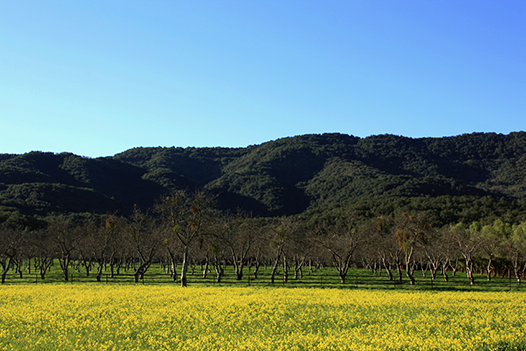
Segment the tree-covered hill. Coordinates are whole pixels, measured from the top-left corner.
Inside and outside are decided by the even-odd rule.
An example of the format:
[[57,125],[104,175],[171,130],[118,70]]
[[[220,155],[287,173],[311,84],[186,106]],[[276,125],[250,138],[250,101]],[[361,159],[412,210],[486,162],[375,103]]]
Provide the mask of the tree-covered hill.
[[65,153],[59,154],[36,152],[20,155],[0,155],[0,219],[17,215],[44,215],[51,212],[91,212],[98,213],[117,212],[126,213],[136,204],[147,209],[164,193],[172,190],[202,188],[218,194],[219,208],[240,208],[257,216],[268,216],[298,214],[307,210],[312,213],[347,204],[376,215],[382,204],[393,204],[403,198],[413,204],[414,199],[427,199],[428,207],[436,207],[436,203],[447,203],[446,198],[458,199],[449,203],[468,205],[483,198],[490,207],[520,208],[526,197],[526,133],[519,132],[506,135],[490,133],[469,134],[453,137],[415,139],[391,135],[382,135],[360,138],[343,134],[304,135],[280,139],[244,148],[134,148],[111,157],[92,159]]

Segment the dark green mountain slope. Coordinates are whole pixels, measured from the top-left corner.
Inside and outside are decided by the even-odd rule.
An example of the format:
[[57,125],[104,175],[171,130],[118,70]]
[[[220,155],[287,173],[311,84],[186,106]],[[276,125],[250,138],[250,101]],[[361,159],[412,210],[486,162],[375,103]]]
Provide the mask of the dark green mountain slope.
[[152,204],[152,196],[159,196],[164,190],[159,184],[142,178],[145,172],[142,168],[110,158],[89,159],[66,153],[59,154],[35,152],[22,155],[12,155],[0,161],[0,205],[19,208],[22,213],[44,215],[51,212],[93,212],[100,213],[121,211],[131,207],[135,203]]
[[335,203],[341,203],[374,196],[412,197],[416,196],[471,195],[481,196],[492,195],[523,199],[526,191],[525,175],[526,133],[515,133],[507,136],[492,134],[475,134],[449,138],[412,139],[389,135],[377,136],[361,139],[341,134],[319,135],[308,135],[282,139],[263,144],[225,166],[223,175],[206,186],[210,189],[217,189],[255,199],[272,214],[289,213],[298,213],[308,208],[325,207]]
[[109,158],[88,159],[70,154],[58,154],[34,152],[22,155],[0,155],[0,205],[12,211],[14,207],[24,214],[44,214],[50,212],[127,212],[135,203],[144,208],[151,206],[162,193],[176,189],[191,189],[201,187],[218,194],[219,206],[223,208],[241,208],[256,215],[287,215],[328,208],[347,203],[363,207],[365,203],[374,203],[375,212],[381,203],[395,203],[393,199],[437,199],[447,204],[446,198],[463,199],[450,204],[470,203],[466,199],[495,199],[495,203],[503,199],[511,206],[526,199],[526,133],[520,132],[507,135],[478,133],[453,137],[414,139],[390,135],[381,135],[362,138],[341,134],[306,135],[286,138],[244,148],[134,148]]

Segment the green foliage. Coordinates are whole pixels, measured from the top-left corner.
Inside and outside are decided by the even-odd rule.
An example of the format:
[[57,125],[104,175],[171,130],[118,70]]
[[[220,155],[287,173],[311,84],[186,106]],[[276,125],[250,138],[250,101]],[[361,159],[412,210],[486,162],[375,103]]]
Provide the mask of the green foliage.
[[324,218],[337,217],[346,212],[356,213],[366,220],[383,216],[397,217],[404,213],[424,213],[435,219],[437,227],[452,223],[471,223],[475,221],[481,221],[485,224],[491,224],[499,218],[508,223],[517,223],[526,220],[526,203],[522,201],[512,200],[504,198],[499,199],[491,196],[454,196],[446,195],[434,197],[428,196],[412,197],[384,196],[362,197],[344,204],[334,204],[329,207],[306,211],[303,215],[313,222],[318,222]]
[[20,211],[15,207],[0,206],[0,223],[4,223],[13,228],[18,228],[31,231],[44,227],[45,223],[37,218],[36,217],[20,213]]
[[16,184],[8,186],[4,191],[0,192],[0,199],[1,203],[18,209],[23,213],[45,215],[55,212],[67,213],[72,212],[87,212],[106,213],[113,212],[119,209],[119,204],[107,197],[88,188],[75,187],[61,184],[35,183],[26,183],[24,184]]
[[11,207],[26,215],[45,214],[51,212],[113,212],[130,213],[135,203],[142,208],[150,208],[161,194],[179,190],[194,190],[202,188],[218,195],[218,208],[223,209],[240,209],[255,216],[275,216],[301,214],[317,217],[345,208],[361,213],[366,218],[410,212],[423,212],[434,215],[442,223],[483,221],[485,226],[499,217],[510,224],[526,220],[526,132],[506,134],[478,133],[451,137],[414,139],[391,135],[382,135],[360,138],[343,134],[313,134],[280,139],[244,148],[133,148],[113,157],[92,159],[66,153],[58,154],[35,152],[22,155],[0,155],[0,205]]

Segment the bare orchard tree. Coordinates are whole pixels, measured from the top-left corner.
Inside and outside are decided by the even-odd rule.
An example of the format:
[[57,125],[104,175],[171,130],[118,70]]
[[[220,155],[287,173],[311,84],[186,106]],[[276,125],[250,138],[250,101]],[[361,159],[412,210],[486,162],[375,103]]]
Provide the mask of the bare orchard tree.
[[268,255],[272,263],[270,279],[270,283],[274,285],[275,277],[280,262],[283,262],[284,281],[287,281],[287,262],[286,251],[285,249],[291,238],[298,229],[299,225],[298,219],[290,217],[281,217],[266,225],[266,239],[269,246]]
[[47,229],[38,229],[38,231],[32,232],[28,239],[28,248],[30,255],[34,257],[34,267],[40,276],[41,279],[44,280],[47,273],[50,268],[53,264],[53,261],[55,252],[54,245],[52,241],[52,237]]
[[183,262],[181,272],[181,286],[187,286],[187,275],[189,260],[189,250],[191,245],[204,233],[206,225],[208,224],[213,216],[212,207],[214,203],[214,197],[202,191],[191,194],[185,191],[176,191],[165,197],[161,201],[157,206],[157,211],[161,213],[164,217],[165,222],[169,227],[173,235],[180,243],[182,247]]
[[224,275],[225,264],[224,263],[228,252],[224,240],[222,240],[225,227],[225,216],[218,216],[207,225],[204,233],[199,240],[199,253],[201,257],[202,273],[203,279],[206,279],[208,274],[214,269],[216,274],[216,283],[220,283]]
[[294,278],[295,280],[303,278],[303,269],[306,265],[308,261],[312,261],[313,257],[318,253],[317,250],[318,248],[315,241],[315,236],[316,230],[312,228],[308,228],[304,223],[300,223],[299,227],[293,234],[289,245],[287,245],[289,252],[288,256],[291,257],[291,261],[294,272]]
[[381,263],[388,275],[389,280],[393,281],[393,275],[392,270],[394,265],[399,269],[400,265],[401,249],[396,243],[392,234],[393,226],[393,222],[389,217],[379,216],[369,229],[367,237],[364,242],[370,255],[375,255]]
[[330,253],[334,264],[337,270],[342,284],[344,284],[347,273],[353,262],[354,255],[358,247],[363,241],[363,233],[356,223],[356,216],[351,214],[345,214],[342,218],[338,219],[334,225],[321,225],[318,227],[317,242]]
[[166,269],[167,274],[169,274],[172,280],[175,282],[177,281],[177,265],[179,258],[180,253],[183,251],[181,242],[177,236],[173,235],[173,232],[171,228],[166,228],[163,231],[163,241],[162,246],[165,251],[168,263]]
[[108,263],[110,265],[111,277],[113,277],[115,255],[117,251],[120,231],[119,221],[114,217],[108,217],[101,225],[93,226],[90,232],[92,236],[91,240],[92,244],[93,259],[97,262],[96,277],[97,282],[101,282],[104,268]]
[[461,223],[449,227],[449,235],[456,244],[459,252],[464,259],[465,263],[466,274],[470,284],[471,285],[475,284],[474,274],[474,259],[480,244],[479,234],[480,226],[476,223],[467,228]]
[[506,245],[506,241],[511,235],[513,226],[505,224],[502,220],[498,219],[493,224],[484,226],[479,230],[480,249],[480,253],[484,255],[487,260],[485,268],[487,279],[489,282],[491,279],[491,275],[494,270],[493,263],[494,259],[503,249]]
[[97,234],[97,227],[93,220],[86,220],[82,222],[77,224],[75,229],[78,233],[78,238],[76,254],[77,264],[76,262],[76,267],[80,272],[80,266],[84,266],[87,278],[89,277],[91,272],[95,265],[96,247],[95,241]]
[[5,225],[0,225],[0,255],[1,277],[1,283],[4,285],[8,271],[13,267],[18,264],[17,262],[20,252],[24,246],[27,233],[22,229]]
[[134,282],[138,283],[140,279],[143,279],[146,272],[152,263],[159,249],[161,242],[161,234],[162,228],[160,224],[151,217],[145,214],[136,207],[132,216],[128,227],[128,231],[130,238],[130,243],[138,259],[138,265],[135,269],[134,278]]
[[247,256],[253,247],[257,226],[257,222],[241,214],[236,215],[226,214],[222,216],[220,228],[212,234],[215,237],[216,241],[221,243],[228,251],[230,255],[236,276],[236,280],[242,280],[244,268],[247,262]]
[[[206,260],[205,265],[203,272],[203,278],[206,278],[207,271],[210,269],[209,266],[212,265],[215,271],[216,275],[215,283],[220,283],[224,275],[224,271],[225,267],[224,262],[226,258],[227,252],[226,248],[223,241],[217,240],[217,235],[209,235],[204,238],[203,243],[205,259]],[[218,222],[215,226],[211,227],[213,231],[218,232],[224,230],[223,223]]]
[[64,216],[50,218],[50,220],[47,229],[53,246],[55,251],[55,255],[58,259],[63,273],[64,281],[69,281],[69,266],[74,257],[73,255],[77,249],[79,241],[77,226],[73,218],[68,218]]
[[[421,249],[421,253],[427,260],[429,267],[431,275],[431,279],[435,281],[437,272],[444,270],[448,263],[449,259],[447,247],[450,241],[444,240],[443,231],[435,230],[430,233],[422,244]],[[447,282],[447,273],[445,276]]]
[[509,250],[512,266],[516,280],[519,285],[521,284],[521,278],[526,270],[526,222],[522,222],[519,224],[517,224],[512,227],[512,232],[509,238],[508,243]]
[[126,244],[124,239],[125,237],[125,223],[123,219],[115,216],[112,216],[105,220],[103,228],[99,227],[103,234],[99,238],[99,245],[101,245],[100,251],[101,255],[105,257],[105,262],[110,266],[110,278],[114,278],[122,264]]
[[252,237],[252,248],[251,253],[248,259],[248,266],[249,274],[252,268],[254,270],[250,273],[253,275],[253,280],[258,278],[259,271],[264,259],[267,255],[270,248],[266,239],[265,234],[266,229],[261,218],[256,218],[251,220],[252,222],[250,228],[253,232]]
[[413,271],[415,266],[415,250],[418,246],[426,243],[428,237],[434,230],[433,223],[429,217],[424,214],[415,215],[410,215],[403,213],[401,217],[397,221],[395,234],[399,245],[404,252],[406,275],[410,280],[411,285],[415,285],[415,280],[413,275]]
[[300,270],[305,263],[307,250],[309,245],[306,236],[307,230],[301,217],[289,217],[285,223],[287,227],[281,227],[286,229],[286,236],[282,251],[282,262],[283,282],[287,284],[289,277],[289,272],[292,268],[294,271],[294,279],[297,279]]

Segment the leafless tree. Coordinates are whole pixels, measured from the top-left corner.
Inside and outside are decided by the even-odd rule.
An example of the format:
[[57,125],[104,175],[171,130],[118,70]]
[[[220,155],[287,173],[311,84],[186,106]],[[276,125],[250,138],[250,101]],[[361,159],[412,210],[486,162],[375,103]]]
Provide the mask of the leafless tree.
[[191,195],[185,191],[177,191],[163,198],[157,207],[157,211],[164,215],[165,221],[171,229],[173,234],[179,241],[182,247],[183,261],[181,272],[181,286],[187,286],[187,276],[188,266],[190,259],[189,254],[190,246],[204,233],[206,225],[208,224],[213,216],[212,208],[214,203],[214,197],[201,190]]
[[374,222],[368,232],[367,237],[364,241],[370,254],[377,256],[388,275],[390,281],[393,280],[393,273],[392,275],[393,263],[399,268],[401,264],[399,259],[401,250],[394,239],[394,236],[392,232],[393,228],[393,222],[389,217],[379,216]]
[[413,273],[415,265],[415,250],[420,243],[425,245],[427,238],[433,230],[433,224],[430,218],[424,214],[415,215],[410,215],[403,213],[401,217],[400,217],[395,224],[396,230],[395,234],[399,245],[402,249],[404,253],[404,258],[406,271],[406,275],[410,280],[410,284],[414,286],[415,282]]
[[526,222],[522,222],[522,223],[514,225],[512,228],[512,232],[508,240],[508,244],[511,262],[515,277],[519,286],[521,283],[521,278],[526,270]]
[[512,228],[510,225],[506,225],[502,220],[497,220],[491,225],[482,226],[477,224],[476,223],[478,231],[480,243],[480,251],[485,257],[487,261],[485,268],[487,279],[489,282],[491,279],[491,275],[494,269],[493,262],[497,254],[502,251],[505,246],[505,240],[511,236]]
[[280,262],[284,262],[284,280],[287,280],[287,275],[286,256],[284,256],[284,250],[287,242],[296,230],[298,230],[299,224],[297,219],[289,217],[284,217],[277,219],[272,223],[270,223],[266,226],[267,240],[269,247],[269,258],[272,263],[270,279],[270,283],[274,284],[275,280],[275,276]]
[[461,222],[459,224],[449,227],[449,237],[456,243],[458,251],[464,259],[465,263],[466,274],[470,284],[471,285],[475,284],[474,273],[474,258],[480,245],[479,235],[478,232],[479,228],[476,224],[471,226],[470,228],[466,228]]
[[349,214],[345,214],[343,218],[339,219],[334,225],[320,225],[318,228],[318,237],[317,242],[330,253],[334,264],[337,270],[342,284],[344,284],[347,273],[353,262],[354,254],[358,247],[363,241],[363,233],[356,222],[356,216]]
[[241,214],[234,215],[227,213],[222,216],[216,230],[212,234],[216,242],[228,250],[230,255],[236,276],[236,280],[242,280],[243,276],[243,270],[247,262],[247,258],[253,246],[254,238],[257,226],[256,222]]
[[73,255],[79,244],[78,227],[73,218],[66,218],[65,215],[51,218],[47,229],[51,239],[51,242],[55,250],[55,254],[59,261],[63,273],[64,281],[69,281],[69,266],[74,257]]
[[17,264],[18,257],[24,246],[27,233],[22,229],[5,225],[0,225],[0,265],[2,269],[1,274],[1,284],[5,283],[7,274],[10,269]]
[[131,240],[130,241],[136,255],[138,255],[139,264],[135,271],[134,278],[134,282],[138,283],[140,279],[143,279],[146,272],[150,266],[161,244],[161,236],[162,228],[160,224],[152,218],[143,213],[136,207],[132,216],[128,228],[128,232]]

